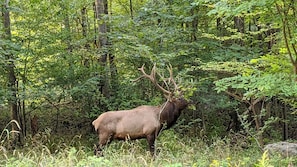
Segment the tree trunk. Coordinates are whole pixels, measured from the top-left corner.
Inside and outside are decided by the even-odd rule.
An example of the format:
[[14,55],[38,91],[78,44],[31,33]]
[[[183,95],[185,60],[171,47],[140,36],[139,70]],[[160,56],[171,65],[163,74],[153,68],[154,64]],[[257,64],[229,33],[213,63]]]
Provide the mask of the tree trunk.
[[234,28],[237,29],[238,32],[244,33],[245,32],[245,28],[244,19],[245,18],[236,16],[234,18]]
[[129,0],[130,14],[132,20],[133,18],[133,7],[132,0]]
[[199,12],[199,11],[198,7],[191,9],[191,15],[194,17],[192,23],[192,30],[191,41],[196,41],[197,39],[196,32],[197,34],[198,28],[198,16],[195,14]]
[[[85,39],[87,36],[87,11],[86,7],[83,7],[81,10],[81,15],[82,19],[81,23],[82,29],[82,34]],[[86,47],[86,48],[90,47],[86,45],[88,44],[87,41],[85,45]]]
[[[238,30],[236,31],[240,33],[245,33],[245,28],[244,19],[243,17],[235,16],[234,19],[234,28]],[[237,41],[236,39],[236,43],[242,46],[244,46],[244,43],[242,39],[238,39]]]
[[[6,66],[8,81],[8,87],[10,91],[10,95],[8,99],[10,107],[11,115],[11,119],[17,121],[18,123],[20,122],[18,114],[17,92],[17,81],[15,73],[15,71],[14,56],[10,53],[9,49],[6,54],[5,57],[7,61],[7,66]],[[3,38],[4,39],[8,41],[11,41],[11,32],[10,25],[11,27],[10,21],[9,2],[10,1],[6,0],[3,4],[2,9],[3,25],[4,29]],[[18,135],[18,133],[12,133],[12,139],[14,144],[21,141],[21,135]],[[12,122],[12,131],[15,132],[20,130],[16,124]],[[6,46],[4,49],[8,49]]]
[[[87,51],[90,47],[90,46],[87,34],[88,34],[88,23],[87,8],[85,7],[84,6],[81,10],[81,16],[82,20],[81,18],[82,34],[84,39],[86,39],[85,42],[84,47]],[[90,59],[87,57],[83,57],[82,60],[83,60],[83,64],[85,67],[89,67],[90,65]]]
[[216,24],[217,32],[217,36],[222,35],[222,22],[221,24],[222,21],[220,17],[216,19]]
[[96,9],[96,13],[98,24],[98,45],[99,53],[101,53],[101,59],[100,61],[104,67],[105,71],[105,75],[100,84],[99,83],[101,93],[106,97],[109,97],[110,95],[110,67],[109,69],[110,62],[109,64],[110,57],[112,57],[109,52],[109,45],[108,41],[107,34],[109,30],[105,20],[104,21],[104,16],[107,16],[108,14],[108,4],[107,0],[97,0],[95,1]]
[[[107,0],[96,0],[96,13],[98,22],[98,26],[99,38],[98,37],[99,43],[99,47],[100,49],[104,49],[104,47],[106,47],[108,43],[106,33],[108,32],[107,30],[107,26],[105,20],[103,19],[106,14],[107,16],[108,12],[108,8],[107,10],[108,5],[107,4]],[[102,58],[102,62],[106,62],[107,58],[107,54],[106,51],[103,51]]]
[[62,40],[66,42],[67,48],[68,51],[71,52],[73,51],[73,47],[71,43],[72,42],[71,33],[71,29],[69,17],[68,11],[69,13],[69,7],[67,3],[65,5],[65,2],[61,1],[60,3],[60,7],[64,10],[62,10],[64,19],[63,21],[64,27],[62,29],[65,34],[67,34],[64,36]]
[[261,132],[261,128],[264,126],[262,126],[261,113],[261,104],[260,107],[258,103],[261,101],[262,98],[258,98],[258,99],[251,98],[251,103],[250,107],[252,112],[253,112],[253,118],[254,120],[257,133],[257,137],[260,147],[263,148],[264,144],[263,136],[263,132]]
[[297,12],[296,8],[291,5],[293,4],[286,4],[284,0],[284,3],[281,5],[276,3],[276,8],[278,12],[278,13],[281,17],[282,25],[282,31],[285,44],[291,63],[292,63],[295,81],[297,82],[297,51],[296,42],[294,42],[296,37],[293,32],[295,31],[293,31],[295,28],[296,22],[293,22],[295,21],[291,19],[291,15],[289,14],[293,13],[295,15]]
[[72,39],[70,33],[71,35],[71,30],[69,18],[68,14],[66,14],[64,20],[65,29],[67,34],[66,45],[67,43],[67,48],[69,52],[72,52],[73,48],[71,43]]
[[282,113],[283,125],[282,129],[283,127],[283,141],[286,141],[288,138],[289,137],[288,133],[288,129],[287,114],[287,108],[286,104],[282,104],[284,105],[282,108]]

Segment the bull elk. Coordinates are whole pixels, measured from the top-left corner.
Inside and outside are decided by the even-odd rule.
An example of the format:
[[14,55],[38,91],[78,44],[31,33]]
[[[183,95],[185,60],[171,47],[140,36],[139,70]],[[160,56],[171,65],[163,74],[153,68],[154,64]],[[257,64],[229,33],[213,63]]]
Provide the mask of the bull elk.
[[[154,65],[149,76],[144,70],[144,65],[139,69],[143,75],[134,81],[144,78],[148,78],[158,89],[162,91],[167,99],[166,102],[159,106],[155,106],[143,105],[129,110],[113,111],[109,111],[101,114],[97,119],[92,122],[92,124],[97,132],[99,138],[99,142],[94,151],[95,155],[101,155],[102,148],[109,143],[114,139],[122,140],[129,139],[135,139],[146,138],[148,143],[149,149],[152,155],[154,155],[155,145],[155,140],[159,133],[162,128],[167,129],[173,126],[177,120],[181,113],[181,111],[187,107],[188,103],[184,98],[180,97],[175,97],[178,87],[176,83],[173,78],[172,67],[168,67],[170,78],[166,80],[163,80],[164,84],[167,86],[165,90],[158,82],[156,78],[156,66]],[[170,90],[169,84],[173,84],[174,90]]]

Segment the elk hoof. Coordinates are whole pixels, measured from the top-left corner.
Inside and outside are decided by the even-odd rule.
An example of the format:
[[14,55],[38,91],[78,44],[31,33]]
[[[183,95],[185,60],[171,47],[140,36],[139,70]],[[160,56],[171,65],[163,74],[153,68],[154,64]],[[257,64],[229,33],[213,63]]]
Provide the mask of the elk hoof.
[[103,157],[103,155],[102,150],[98,147],[100,146],[94,146],[94,155],[98,157]]
[[95,156],[99,157],[103,157],[104,156],[102,152],[103,151],[99,151],[95,150],[94,153]]

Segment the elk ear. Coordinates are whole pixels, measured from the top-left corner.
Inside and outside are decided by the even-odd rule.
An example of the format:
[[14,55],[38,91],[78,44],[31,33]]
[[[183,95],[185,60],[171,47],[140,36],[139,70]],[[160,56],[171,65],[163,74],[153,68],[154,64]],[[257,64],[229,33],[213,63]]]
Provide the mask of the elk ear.
[[94,126],[95,130],[96,132],[99,126],[99,123],[98,123],[97,119],[93,121],[92,124]]

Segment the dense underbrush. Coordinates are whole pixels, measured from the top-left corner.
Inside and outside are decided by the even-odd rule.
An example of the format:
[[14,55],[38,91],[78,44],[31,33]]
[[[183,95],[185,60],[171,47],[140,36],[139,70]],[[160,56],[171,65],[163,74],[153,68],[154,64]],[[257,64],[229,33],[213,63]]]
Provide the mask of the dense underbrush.
[[157,151],[157,156],[153,159],[147,149],[146,140],[126,141],[116,141],[111,143],[105,150],[104,157],[97,157],[93,155],[93,145],[97,140],[96,135],[87,137],[75,136],[69,139],[54,135],[52,135],[49,130],[38,134],[36,136],[27,138],[23,147],[12,150],[5,148],[4,143],[7,139],[1,136],[0,161],[0,166],[20,166],[24,167],[29,166],[102,166],[189,166],[209,166],[213,167],[244,166],[256,166],[260,167],[273,166],[288,166],[297,165],[297,160],[292,157],[282,157],[277,155],[271,156],[265,152],[263,153],[254,143],[244,147],[232,142],[228,138],[222,139],[203,139],[178,135],[172,130],[164,131],[159,137],[156,144]]

